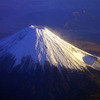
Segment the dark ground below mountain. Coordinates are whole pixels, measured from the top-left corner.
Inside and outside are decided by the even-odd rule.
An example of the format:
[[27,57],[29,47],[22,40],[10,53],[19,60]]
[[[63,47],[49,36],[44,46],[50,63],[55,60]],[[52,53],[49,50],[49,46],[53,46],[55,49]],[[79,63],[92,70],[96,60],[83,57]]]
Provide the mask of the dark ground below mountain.
[[27,58],[26,63],[25,63],[22,70],[18,71],[19,69],[17,68],[22,66],[21,65],[17,66],[12,72],[8,72],[7,70],[3,70],[2,67],[4,68],[5,65],[8,64],[9,67],[10,63],[6,58],[5,63],[1,62],[4,59],[0,60],[0,96],[0,100],[99,100],[100,98],[100,72],[90,68],[88,68],[88,71],[75,71],[63,68],[61,68],[61,72],[59,71],[57,67],[53,66],[51,68],[48,62],[45,63],[44,70],[40,64],[37,64],[37,68],[35,70],[33,69],[32,69],[35,65],[30,66],[32,67],[30,71],[26,70],[28,67],[28,65],[29,63]]

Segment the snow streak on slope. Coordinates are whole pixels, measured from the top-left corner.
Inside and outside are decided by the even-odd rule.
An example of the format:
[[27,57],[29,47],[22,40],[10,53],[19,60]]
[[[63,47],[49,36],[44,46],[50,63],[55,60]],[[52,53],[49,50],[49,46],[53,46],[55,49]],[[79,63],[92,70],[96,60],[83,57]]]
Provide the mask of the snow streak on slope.
[[[36,62],[34,63],[40,62],[40,63],[43,67],[45,63],[45,61],[47,61],[52,65],[57,66],[60,70],[60,67],[65,67],[69,69],[79,70],[83,70],[87,68],[87,66],[89,66],[95,69],[100,69],[100,62],[98,60],[99,58],[94,56],[79,49],[63,40],[57,36],[49,30],[47,28],[43,27],[38,27],[31,25],[31,26],[5,39],[1,40],[0,45],[0,56],[6,56],[8,53],[13,55],[15,57],[15,61],[16,60],[14,65],[13,68],[19,64],[20,64],[23,57],[26,57],[31,56],[33,61]],[[31,61],[30,63],[32,63]]]

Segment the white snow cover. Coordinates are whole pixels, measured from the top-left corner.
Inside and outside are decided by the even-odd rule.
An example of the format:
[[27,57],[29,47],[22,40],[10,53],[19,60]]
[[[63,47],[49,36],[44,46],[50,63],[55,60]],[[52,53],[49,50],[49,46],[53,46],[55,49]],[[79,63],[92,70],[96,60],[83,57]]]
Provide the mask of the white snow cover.
[[16,61],[14,65],[14,67],[19,64],[20,64],[23,57],[31,56],[33,61],[37,63],[37,62],[41,62],[40,63],[43,67],[46,60],[47,61],[52,65],[57,66],[59,69],[59,66],[69,68],[67,69],[78,70],[82,70],[87,69],[87,66],[89,66],[95,69],[100,69],[100,62],[98,60],[99,58],[83,51],[79,49],[74,46],[63,40],[55,34],[49,30],[45,27],[39,27],[31,25],[27,28],[19,32],[15,33],[15,34],[0,41],[0,47],[2,50],[0,52],[0,56],[3,56],[8,54],[9,53],[13,55],[15,57]]

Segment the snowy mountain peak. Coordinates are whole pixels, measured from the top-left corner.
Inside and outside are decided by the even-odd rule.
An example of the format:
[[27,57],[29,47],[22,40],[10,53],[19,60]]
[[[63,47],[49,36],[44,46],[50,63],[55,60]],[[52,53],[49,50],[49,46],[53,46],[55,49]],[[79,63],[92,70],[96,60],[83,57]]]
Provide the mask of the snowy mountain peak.
[[33,29],[44,29],[46,28],[42,26],[38,26],[30,25],[29,27]]
[[34,25],[30,25],[30,28],[35,28],[35,26]]
[[[60,67],[65,67],[66,69],[77,70],[82,70],[87,69],[87,66],[91,67],[95,69],[100,69],[100,62],[98,61],[98,57],[96,57],[79,49],[63,40],[45,27],[41,27],[32,25],[27,28],[21,31],[16,33],[11,36],[4,39],[0,41],[0,57],[6,56],[9,54],[13,55],[13,56],[15,60],[13,67],[13,68],[20,64],[21,64],[23,58],[31,57],[32,59],[29,64],[29,67],[33,62],[37,63],[39,62],[43,67],[46,61],[48,61],[49,62],[51,66],[57,66],[60,71]],[[22,67],[24,66],[22,65],[21,65]]]

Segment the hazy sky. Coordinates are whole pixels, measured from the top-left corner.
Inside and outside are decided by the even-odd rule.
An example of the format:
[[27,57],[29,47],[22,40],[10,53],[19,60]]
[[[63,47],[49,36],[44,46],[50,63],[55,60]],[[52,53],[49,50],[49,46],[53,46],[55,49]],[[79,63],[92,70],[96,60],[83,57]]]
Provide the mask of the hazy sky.
[[29,10],[27,9],[34,10],[41,10],[45,9],[43,10],[48,9],[100,9],[100,0],[0,0],[0,10],[2,10],[6,9],[6,10],[11,8],[13,9],[20,10],[18,9],[22,10],[26,10],[24,9]]
[[[67,22],[67,21],[72,19],[71,24],[74,24],[72,23],[73,19],[75,21],[73,18],[73,15],[70,15],[74,12],[78,12],[82,14],[82,11],[86,11],[87,12],[85,16],[84,13],[81,17],[81,19],[85,17],[86,19],[84,19],[87,23],[88,22],[90,26],[91,24],[87,19],[89,19],[90,19],[92,15],[93,17],[96,16],[95,20],[99,16],[100,16],[99,12],[100,10],[100,0],[0,0],[0,36],[2,32],[2,34],[18,32],[17,31],[31,24],[42,25],[48,25],[55,26],[64,27],[64,26]],[[98,20],[94,22],[97,24],[96,27],[100,25],[98,24],[100,21],[99,22]],[[76,21],[74,26],[76,26],[77,22]],[[80,26],[80,24],[77,25]],[[82,25],[84,26],[83,23]],[[79,15],[78,17],[80,17]],[[95,14],[97,15],[94,15]],[[91,20],[90,21],[91,23]]]

